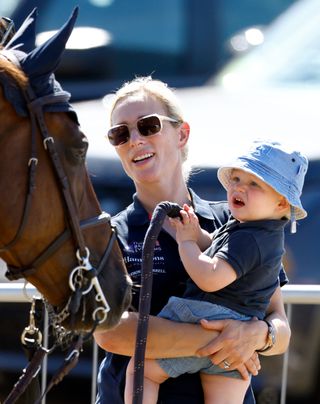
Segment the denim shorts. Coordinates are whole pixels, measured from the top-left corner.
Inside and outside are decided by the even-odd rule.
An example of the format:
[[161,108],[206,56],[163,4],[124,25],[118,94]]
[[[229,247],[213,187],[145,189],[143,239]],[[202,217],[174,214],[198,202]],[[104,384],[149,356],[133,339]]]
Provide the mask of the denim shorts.
[[[198,323],[202,319],[212,320],[231,319],[244,321],[248,321],[252,318],[225,307],[208,302],[175,297],[171,297],[166,305],[157,316],[179,322],[192,323]],[[192,356],[194,357],[166,358],[157,360],[162,369],[171,377],[175,378],[184,373],[191,373],[202,372],[208,374],[222,375],[234,378],[242,378],[239,372],[236,370],[229,371],[225,369],[221,369],[219,366],[212,364],[209,358],[205,357],[201,358]]]

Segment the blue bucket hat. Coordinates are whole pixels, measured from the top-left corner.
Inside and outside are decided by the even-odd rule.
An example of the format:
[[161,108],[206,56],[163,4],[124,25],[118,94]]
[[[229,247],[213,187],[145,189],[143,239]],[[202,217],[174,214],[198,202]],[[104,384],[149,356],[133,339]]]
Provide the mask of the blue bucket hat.
[[260,140],[255,142],[248,152],[240,156],[233,162],[229,165],[220,167],[218,171],[218,179],[227,190],[233,168],[235,168],[243,170],[256,176],[270,186],[277,192],[286,198],[290,204],[291,208],[290,213],[290,219],[292,223],[292,232],[295,232],[295,221],[306,217],[307,213],[302,206],[300,198],[308,165],[308,159],[298,151],[295,151],[277,142],[271,141],[262,141]]

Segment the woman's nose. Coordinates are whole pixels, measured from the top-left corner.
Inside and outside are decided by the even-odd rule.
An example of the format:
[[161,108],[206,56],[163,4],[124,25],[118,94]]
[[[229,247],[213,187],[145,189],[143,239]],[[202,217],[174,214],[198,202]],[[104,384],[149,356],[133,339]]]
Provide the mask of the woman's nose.
[[137,128],[131,128],[129,129],[130,133],[130,142],[132,145],[139,144],[143,142],[144,138],[140,133]]

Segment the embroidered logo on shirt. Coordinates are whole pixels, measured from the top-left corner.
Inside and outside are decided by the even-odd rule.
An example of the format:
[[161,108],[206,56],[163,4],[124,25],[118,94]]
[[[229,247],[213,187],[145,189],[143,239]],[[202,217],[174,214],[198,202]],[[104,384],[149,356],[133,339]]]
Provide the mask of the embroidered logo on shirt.
[[[124,258],[123,256],[129,275],[133,278],[140,277],[141,273],[142,262],[142,258],[143,242],[134,241],[125,247],[123,252]],[[156,241],[154,252],[153,263],[153,274],[162,274],[166,273],[164,267],[165,259],[163,255],[161,247],[158,241]]]

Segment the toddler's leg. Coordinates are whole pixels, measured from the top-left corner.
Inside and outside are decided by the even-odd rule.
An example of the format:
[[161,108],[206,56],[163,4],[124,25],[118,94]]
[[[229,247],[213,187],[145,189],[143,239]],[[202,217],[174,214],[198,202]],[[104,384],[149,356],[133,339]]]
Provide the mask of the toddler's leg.
[[[156,404],[158,399],[159,385],[163,382],[168,379],[169,376],[165,373],[156,361],[157,360],[146,359],[144,366],[144,383],[143,400],[143,404]],[[132,357],[128,365],[126,373],[125,398],[125,404],[132,404],[133,392],[134,368],[134,360]]]
[[220,375],[213,375],[202,373],[200,374],[205,400],[205,404],[242,404],[244,400],[245,394],[250,383],[250,381],[246,380],[233,378]]

